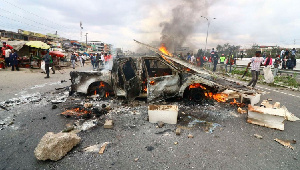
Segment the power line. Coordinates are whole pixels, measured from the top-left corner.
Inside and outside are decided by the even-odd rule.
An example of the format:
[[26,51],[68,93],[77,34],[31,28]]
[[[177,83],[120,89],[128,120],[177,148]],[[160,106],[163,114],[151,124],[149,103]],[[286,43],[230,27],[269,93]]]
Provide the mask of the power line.
[[8,4],[12,5],[13,6],[26,12],[37,17],[52,23],[57,25],[58,26],[62,27],[63,28],[71,30],[76,30],[72,28],[72,29],[59,24],[54,22],[53,21],[46,18],[42,17],[41,16],[26,10],[22,8],[17,6],[18,5],[12,4],[12,3],[5,0],[2,0]]

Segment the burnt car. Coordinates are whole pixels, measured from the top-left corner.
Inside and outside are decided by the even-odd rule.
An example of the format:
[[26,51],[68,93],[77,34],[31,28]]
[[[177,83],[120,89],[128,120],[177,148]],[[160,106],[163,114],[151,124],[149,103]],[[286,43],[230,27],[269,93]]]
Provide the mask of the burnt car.
[[124,97],[129,100],[135,99],[137,97],[146,97],[148,102],[175,97],[181,97],[196,101],[201,101],[205,98],[212,96],[227,89],[234,89],[238,91],[248,92],[248,88],[237,83],[231,82],[200,69],[196,72],[192,69],[183,65],[167,59],[160,55],[155,56],[143,56],[119,58],[115,59],[111,70],[107,69],[103,69],[99,71],[92,71],[80,72],[74,71],[70,72],[71,80],[71,93],[75,92],[90,95],[98,95],[101,97],[105,97],[114,95],[120,97]]

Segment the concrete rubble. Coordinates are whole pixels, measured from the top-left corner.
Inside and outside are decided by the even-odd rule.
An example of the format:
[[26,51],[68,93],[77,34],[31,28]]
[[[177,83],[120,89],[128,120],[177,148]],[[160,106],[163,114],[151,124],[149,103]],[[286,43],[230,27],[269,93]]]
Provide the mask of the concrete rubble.
[[52,132],[47,132],[42,138],[39,143],[34,152],[35,155],[38,160],[48,160],[57,161],[61,159],[63,157],[75,146],[80,142],[81,138],[76,135],[77,134],[69,133],[58,133],[56,134]]
[[286,107],[282,106],[281,108],[279,102],[273,103],[275,104],[270,104],[268,100],[264,100],[261,104],[260,106],[253,106],[249,104],[248,107],[248,117],[247,122],[250,123],[258,125],[276,129],[280,130],[284,130],[284,120],[295,121],[300,120],[300,119],[288,111]]

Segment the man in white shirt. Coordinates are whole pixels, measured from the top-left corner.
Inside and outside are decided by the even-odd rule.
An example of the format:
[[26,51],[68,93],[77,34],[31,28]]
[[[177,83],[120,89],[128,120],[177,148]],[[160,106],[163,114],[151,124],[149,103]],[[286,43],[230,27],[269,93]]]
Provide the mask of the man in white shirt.
[[261,51],[256,51],[256,56],[254,57],[252,57],[251,62],[248,63],[248,68],[252,63],[251,68],[252,79],[249,83],[248,86],[250,86],[252,84],[253,89],[254,88],[257,82],[259,74],[260,74],[260,66],[261,66],[264,64],[262,63],[264,59],[261,56]]
[[10,67],[10,58],[9,58],[11,51],[11,49],[7,48],[5,51],[5,59],[6,67],[4,68],[9,67]]

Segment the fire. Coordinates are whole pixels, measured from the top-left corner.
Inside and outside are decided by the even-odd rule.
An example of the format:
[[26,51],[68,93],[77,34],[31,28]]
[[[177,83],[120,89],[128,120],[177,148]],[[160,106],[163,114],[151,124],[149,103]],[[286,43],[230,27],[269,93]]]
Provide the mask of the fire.
[[165,46],[164,42],[163,44],[162,42],[160,49],[159,47],[159,51],[166,55],[171,56],[173,56],[172,53],[169,52]]
[[189,89],[194,88],[200,88],[206,90],[206,87],[205,87],[199,83],[196,83],[191,85],[190,84]]
[[[217,93],[215,94],[211,92],[205,92],[205,95],[207,98],[216,100],[218,102],[226,102],[228,99],[228,94],[222,93]],[[196,83],[191,85],[190,84],[189,89],[194,88],[200,88],[204,90],[206,90],[208,89],[199,83]]]
[[150,84],[151,85],[155,85],[155,82],[154,81],[150,81],[149,85]]
[[235,98],[234,98],[233,102],[230,102],[231,105],[235,105],[239,107],[244,107],[245,105],[246,104],[237,102]]
[[147,92],[147,87],[146,87],[142,90],[145,92]]
[[100,82],[99,88],[104,87],[105,87],[105,84],[102,82]]
[[88,111],[80,108],[75,108],[67,110],[60,114],[67,116],[82,116],[86,114],[90,114],[91,112],[92,111]]
[[94,92],[94,95],[98,94],[97,93],[96,89]]
[[106,99],[109,95],[109,92],[106,92],[105,95]]

